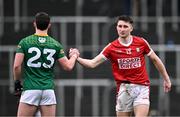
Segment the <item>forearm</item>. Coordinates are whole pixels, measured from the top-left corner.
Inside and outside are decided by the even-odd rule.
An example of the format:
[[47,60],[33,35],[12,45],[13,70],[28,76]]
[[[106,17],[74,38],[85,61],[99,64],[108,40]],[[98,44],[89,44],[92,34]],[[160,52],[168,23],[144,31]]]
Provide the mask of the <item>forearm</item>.
[[170,82],[169,76],[166,69],[164,65],[160,59],[156,60],[158,61],[154,61],[154,64],[157,69],[160,73],[162,75],[163,79],[169,82]]
[[68,66],[69,67],[68,70],[72,70],[75,64],[77,58],[78,57],[73,55],[69,60],[67,67]]
[[96,66],[96,64],[92,62],[94,61],[89,59],[84,59],[80,57],[79,56],[77,60],[79,64],[80,63],[83,67],[84,66],[88,68],[95,68]]
[[23,91],[23,85],[22,87],[20,79],[21,77],[21,66],[18,66],[13,68],[14,82],[14,95],[20,97],[21,95],[22,89]]
[[13,68],[13,72],[14,80],[20,80],[21,76],[21,66],[17,67],[15,67]]
[[23,62],[24,58],[24,54],[22,53],[16,53],[14,61],[13,70],[14,81],[15,80],[20,80],[21,76],[21,70],[22,66],[21,66]]

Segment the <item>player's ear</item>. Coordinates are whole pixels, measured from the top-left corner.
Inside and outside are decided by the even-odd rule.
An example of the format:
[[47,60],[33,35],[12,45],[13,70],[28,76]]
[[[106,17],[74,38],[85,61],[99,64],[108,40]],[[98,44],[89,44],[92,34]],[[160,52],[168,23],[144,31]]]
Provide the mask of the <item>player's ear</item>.
[[131,33],[133,30],[133,25],[131,25]]
[[36,24],[34,20],[33,23],[33,25],[36,29]]
[[48,30],[51,26],[51,23],[49,23],[48,28]]

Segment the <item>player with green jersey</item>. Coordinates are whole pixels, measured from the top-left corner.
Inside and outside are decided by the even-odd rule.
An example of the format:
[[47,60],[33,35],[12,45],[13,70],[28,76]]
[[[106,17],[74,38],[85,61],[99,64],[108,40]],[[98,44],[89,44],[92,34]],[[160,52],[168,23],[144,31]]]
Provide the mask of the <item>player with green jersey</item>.
[[[17,116],[34,116],[38,108],[39,110],[40,108],[41,115],[44,116],[55,116],[56,110],[56,99],[54,91],[54,85],[53,78],[54,80],[53,69],[54,65],[57,60],[63,69],[69,71],[74,67],[76,60],[79,55],[79,51],[75,51],[73,55],[69,59],[65,56],[64,51],[61,44],[54,39],[52,37],[48,36],[48,30],[51,26],[50,22],[50,18],[47,13],[41,12],[40,12],[36,14],[34,24],[35,30],[35,34],[29,36],[22,39],[18,45],[14,61],[13,72],[15,83],[15,94],[19,96],[22,89],[22,86],[20,80],[21,74],[23,74],[23,80],[24,78],[23,87],[23,91],[21,95]],[[21,68],[22,70],[23,68],[23,73],[22,72]]]
[[[27,57],[24,60],[24,73],[23,77],[26,79],[24,79],[23,88],[24,90],[33,89],[53,89],[54,87],[53,79],[54,75],[53,74],[53,70],[54,64],[56,60],[65,56],[64,53],[62,46],[59,43],[49,36],[45,35],[31,35],[21,40],[19,44],[16,52],[19,53],[25,53],[23,54]],[[33,81],[36,80],[36,82]]]

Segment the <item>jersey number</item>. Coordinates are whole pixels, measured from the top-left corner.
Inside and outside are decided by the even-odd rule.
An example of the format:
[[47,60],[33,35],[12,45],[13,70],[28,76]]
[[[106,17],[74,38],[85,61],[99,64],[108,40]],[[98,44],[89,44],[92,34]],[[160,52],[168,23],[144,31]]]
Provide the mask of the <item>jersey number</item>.
[[[28,53],[32,53],[35,52],[36,53],[33,57],[29,58],[27,62],[27,66],[31,67],[40,68],[42,66],[45,68],[51,68],[52,67],[54,63],[54,59],[53,56],[56,52],[56,50],[52,49],[43,49],[43,53],[41,53],[41,52],[38,48],[34,47],[32,47],[28,49]],[[41,54],[47,54],[46,60],[47,59],[49,61],[51,62],[49,64],[38,62],[35,63],[34,61],[38,60],[41,56]]]

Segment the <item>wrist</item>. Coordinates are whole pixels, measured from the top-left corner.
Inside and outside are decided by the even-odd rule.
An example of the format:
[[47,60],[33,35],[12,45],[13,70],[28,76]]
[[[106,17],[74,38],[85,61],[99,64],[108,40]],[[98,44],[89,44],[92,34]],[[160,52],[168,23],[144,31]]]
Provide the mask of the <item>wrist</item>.
[[80,55],[77,59],[78,64],[81,58]]
[[164,79],[165,82],[171,83],[170,79],[168,78],[169,79]]
[[76,59],[79,57],[75,54],[71,56],[74,57]]

